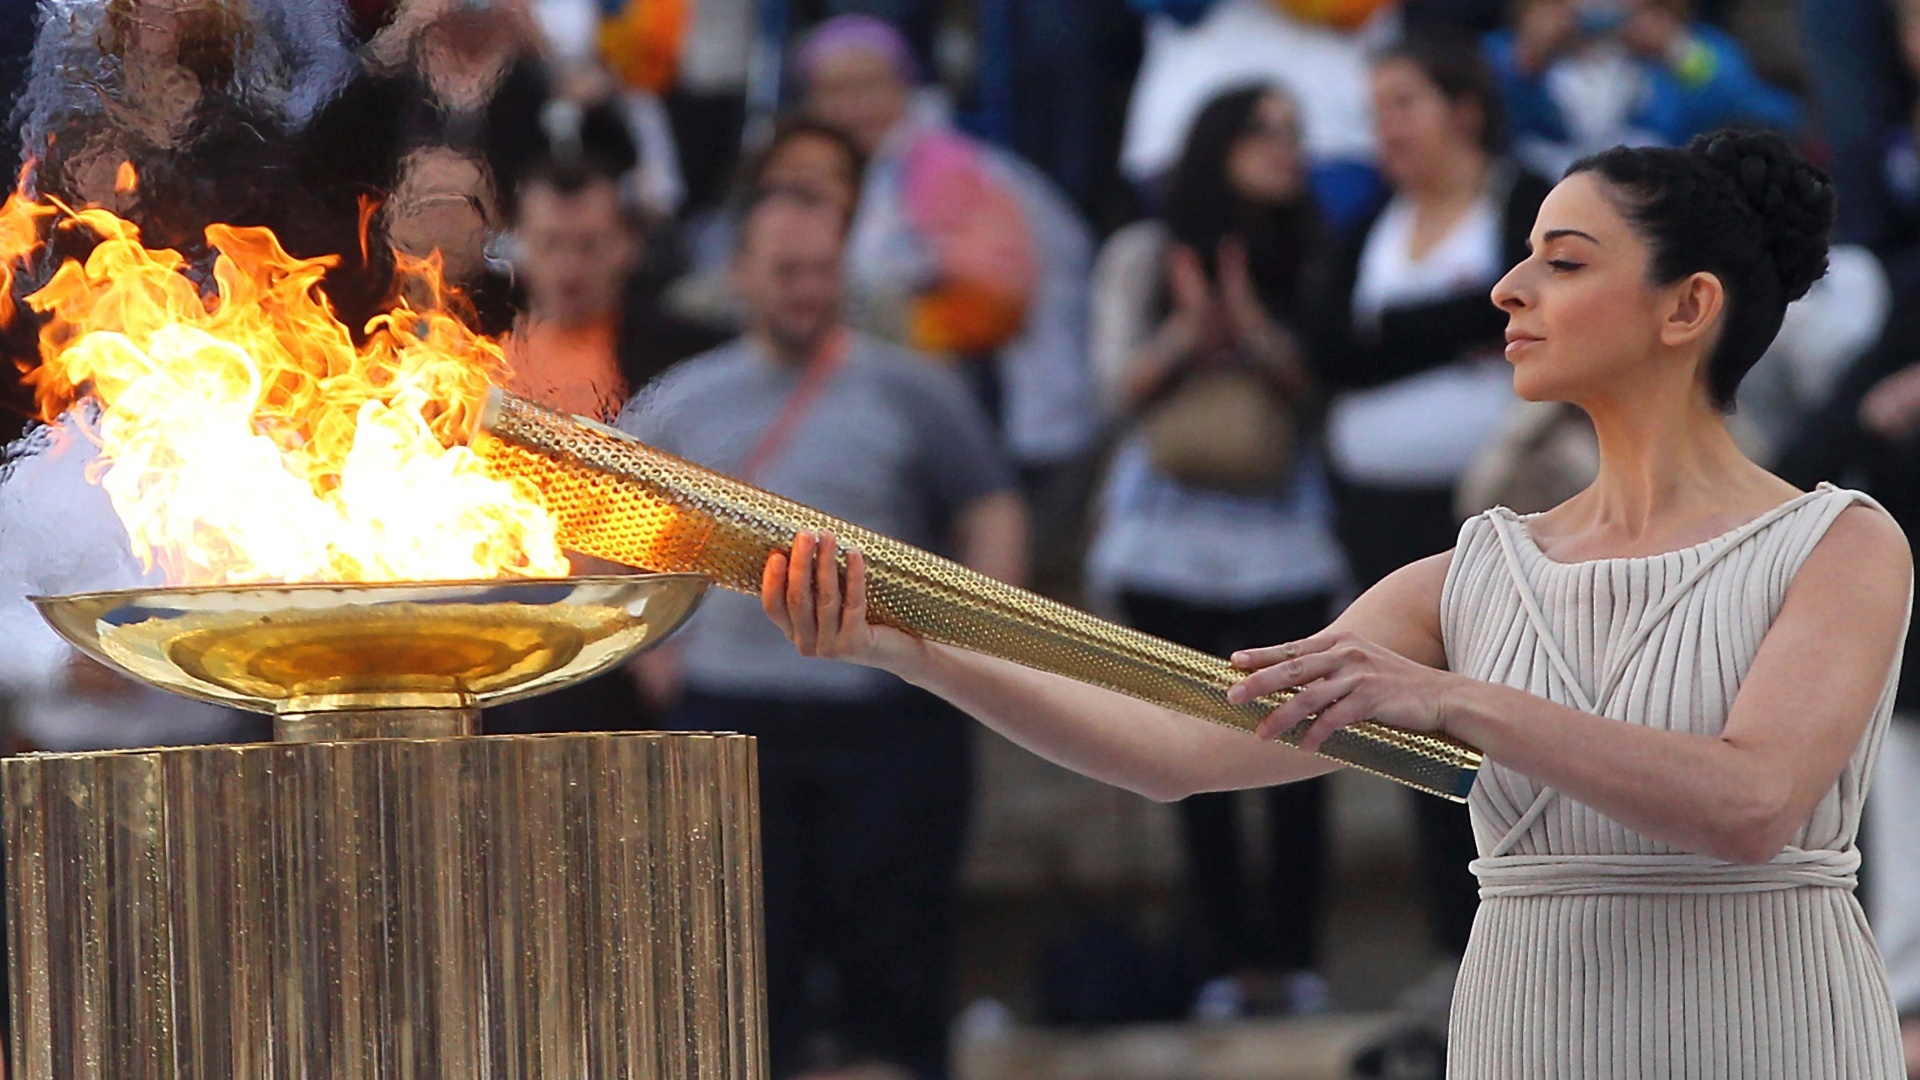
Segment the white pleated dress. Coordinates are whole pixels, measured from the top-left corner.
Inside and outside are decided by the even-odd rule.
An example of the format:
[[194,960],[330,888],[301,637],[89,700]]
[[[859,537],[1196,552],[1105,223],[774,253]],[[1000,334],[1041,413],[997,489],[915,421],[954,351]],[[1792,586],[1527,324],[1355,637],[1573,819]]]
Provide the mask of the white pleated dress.
[[[1456,989],[1450,1034],[1449,1080],[1784,1077],[1794,1080],[1896,1080],[1904,1075],[1895,1016],[1884,971],[1854,891],[1860,858],[1855,839],[1872,764],[1891,713],[1897,658],[1866,734],[1837,781],[1788,848],[1767,865],[1742,866],[1688,853],[1644,836],[1489,760],[1469,800],[1480,856],[1473,864],[1483,897]],[[1628,723],[1705,734],[1717,734],[1797,571],[1840,512],[1866,495],[1823,485],[1737,529],[1694,547],[1654,556],[1559,564],[1534,545],[1524,518],[1498,508],[1464,524],[1445,584],[1441,609],[1449,669]]]

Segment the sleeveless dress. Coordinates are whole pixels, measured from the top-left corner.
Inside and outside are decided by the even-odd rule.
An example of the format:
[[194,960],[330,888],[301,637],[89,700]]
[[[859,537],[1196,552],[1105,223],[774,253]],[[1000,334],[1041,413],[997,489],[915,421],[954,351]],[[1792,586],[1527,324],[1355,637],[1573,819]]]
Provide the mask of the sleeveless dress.
[[[1890,717],[1899,662],[1897,656],[1866,733],[1838,779],[1789,846],[1767,865],[1743,866],[1685,852],[1646,837],[1495,762],[1487,762],[1469,799],[1482,900],[1456,986],[1447,1073],[1452,1080],[1783,1077],[1795,1080],[1896,1080],[1905,1074],[1887,979],[1854,890],[1860,857],[1855,840],[1872,765]],[[1840,512],[1866,495],[1824,484],[1717,538],[1664,555],[1559,563],[1535,546],[1524,519],[1500,507],[1465,523],[1442,591],[1443,636],[1450,670],[1614,719],[1665,730],[1717,734],[1797,571]]]

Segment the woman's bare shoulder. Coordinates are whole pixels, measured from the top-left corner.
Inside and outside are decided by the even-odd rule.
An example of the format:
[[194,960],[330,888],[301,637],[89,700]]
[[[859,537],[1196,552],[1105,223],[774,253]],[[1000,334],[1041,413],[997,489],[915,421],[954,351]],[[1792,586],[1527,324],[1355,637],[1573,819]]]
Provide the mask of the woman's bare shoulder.
[[1802,574],[1810,571],[1819,576],[1831,575],[1867,580],[1882,586],[1897,578],[1903,584],[1912,580],[1913,572],[1912,548],[1904,530],[1888,513],[1876,506],[1856,500],[1836,516],[1802,568]]
[[1899,638],[1906,621],[1914,572],[1912,552],[1904,533],[1894,520],[1879,508],[1858,501],[1837,513],[1794,574],[1769,636],[1807,634],[1829,655],[1846,642],[1883,643]]

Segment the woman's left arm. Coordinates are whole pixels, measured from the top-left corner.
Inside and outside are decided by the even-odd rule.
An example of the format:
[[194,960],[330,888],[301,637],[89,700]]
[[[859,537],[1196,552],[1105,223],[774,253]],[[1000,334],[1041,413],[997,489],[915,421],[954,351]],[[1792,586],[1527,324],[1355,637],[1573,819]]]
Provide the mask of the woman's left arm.
[[1301,748],[1314,749],[1335,729],[1365,719],[1414,730],[1446,732],[1481,749],[1487,756],[1651,838],[1694,852],[1741,863],[1766,863],[1791,841],[1853,754],[1878,703],[1904,634],[1913,577],[1910,549],[1897,524],[1879,511],[1857,506],[1841,513],[1798,572],[1717,736],[1662,731],[1590,714],[1513,689],[1426,667],[1352,635],[1332,634],[1236,655],[1235,663],[1251,672],[1229,695],[1238,702],[1296,684],[1304,691],[1270,715],[1260,734],[1270,738],[1318,711]]

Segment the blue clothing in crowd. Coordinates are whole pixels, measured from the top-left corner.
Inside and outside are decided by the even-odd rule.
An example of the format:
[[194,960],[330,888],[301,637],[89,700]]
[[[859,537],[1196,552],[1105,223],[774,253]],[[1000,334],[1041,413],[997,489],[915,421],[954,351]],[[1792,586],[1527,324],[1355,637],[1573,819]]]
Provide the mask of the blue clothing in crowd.
[[[1796,130],[1801,122],[1801,106],[1792,95],[1766,82],[1756,73],[1740,45],[1727,34],[1699,23],[1688,26],[1688,47],[1670,62],[1631,53],[1629,67],[1638,74],[1638,85],[1627,90],[1625,110],[1612,130],[1582,132],[1569,116],[1567,94],[1577,92],[1559,75],[1578,60],[1563,58],[1532,74],[1522,72],[1516,54],[1517,37],[1512,30],[1496,31],[1485,38],[1485,53],[1500,85],[1517,151],[1533,166],[1554,175],[1577,157],[1622,142],[1680,145],[1696,135],[1728,125],[1746,123],[1786,131]],[[1560,160],[1545,159],[1558,150]]]

